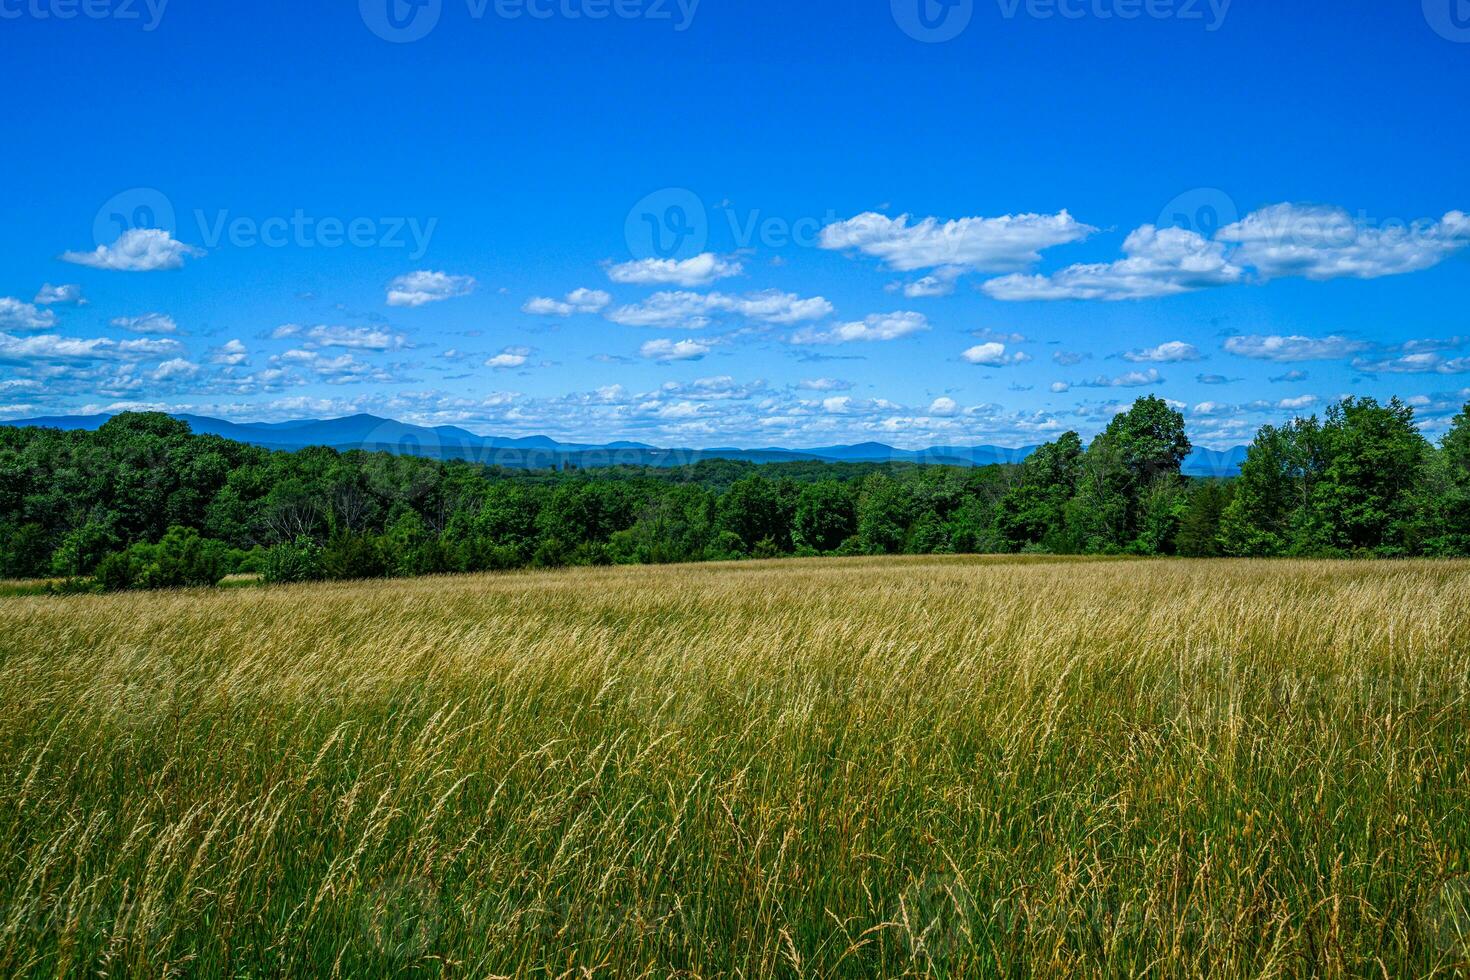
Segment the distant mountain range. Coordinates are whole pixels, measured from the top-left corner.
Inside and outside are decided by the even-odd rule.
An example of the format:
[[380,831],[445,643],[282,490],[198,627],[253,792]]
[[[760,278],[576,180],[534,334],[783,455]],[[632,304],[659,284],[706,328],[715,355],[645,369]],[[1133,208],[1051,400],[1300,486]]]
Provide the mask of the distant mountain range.
[[[480,435],[455,426],[424,427],[364,414],[326,420],[306,419],[272,423],[238,423],[202,416],[182,414],[173,416],[188,423],[193,431],[272,449],[296,450],[311,446],[326,446],[340,450],[359,449],[468,461],[514,468],[549,468],[570,464],[585,468],[615,465],[680,466],[711,458],[768,463],[798,461],[858,462],[909,462],[938,465],[973,466],[1021,462],[1037,447],[937,446],[922,450],[903,450],[875,442],[804,449],[770,448],[746,449],[726,447],[702,449],[660,448],[637,442],[612,442],[604,444],[563,443],[543,436],[512,438]],[[1224,450],[1195,449],[1184,465],[1184,472],[1196,476],[1232,476],[1238,473],[1247,448],[1240,446]],[[101,415],[44,417],[0,422],[8,427],[37,426],[72,430],[96,430],[112,416]]]

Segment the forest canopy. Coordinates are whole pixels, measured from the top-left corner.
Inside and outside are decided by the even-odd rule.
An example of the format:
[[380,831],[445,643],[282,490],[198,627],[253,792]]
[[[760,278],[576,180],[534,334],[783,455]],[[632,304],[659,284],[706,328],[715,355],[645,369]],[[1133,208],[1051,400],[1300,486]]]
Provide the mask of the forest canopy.
[[969,468],[907,464],[797,462],[765,464],[712,459],[673,469],[634,467],[522,471],[402,455],[321,448],[277,452],[191,432],[186,423],[155,412],[118,414],[95,432],[0,427],[0,576],[13,579],[62,578],[117,589],[214,584],[230,572],[258,572],[268,581],[373,577],[585,564],[660,563],[803,555],[1038,552],[1064,554],[1375,557],[1470,555],[1470,405],[1437,446],[1422,435],[1409,405],[1347,398],[1322,414],[1260,429],[1236,479],[1192,479],[1180,473],[1191,446],[1182,415],[1161,399],[1147,396],[1119,415],[1090,444],[1068,431],[1018,465]]

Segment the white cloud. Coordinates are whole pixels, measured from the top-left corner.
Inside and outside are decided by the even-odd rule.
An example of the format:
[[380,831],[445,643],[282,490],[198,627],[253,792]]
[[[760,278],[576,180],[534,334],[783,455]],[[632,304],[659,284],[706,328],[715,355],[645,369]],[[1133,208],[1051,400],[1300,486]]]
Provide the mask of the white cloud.
[[945,222],[931,216],[914,223],[908,213],[893,219],[871,211],[825,227],[821,234],[821,247],[834,250],[853,249],[879,259],[895,270],[945,269],[950,277],[963,271],[1006,272],[1025,268],[1039,261],[1042,249],[1082,240],[1096,229],[1076,221],[1066,210],[1053,215],[1021,214],[994,218],[968,217]]
[[1131,371],[1115,377],[1099,376],[1092,379],[1075,382],[1058,382],[1053,384],[1051,390],[1057,393],[1065,392],[1073,388],[1113,388],[1144,387],[1160,383],[1164,380],[1156,369],[1151,368],[1145,371]]
[[476,279],[466,275],[449,275],[443,272],[422,270],[397,277],[389,283],[386,301],[389,306],[402,307],[418,307],[426,304],[469,295],[476,287]]
[[485,361],[485,366],[496,370],[510,369],[524,366],[533,352],[532,348],[517,346],[505,348],[498,354]]
[[703,359],[711,350],[710,345],[690,339],[676,342],[663,338],[646,342],[640,347],[640,354],[643,358],[664,362]]
[[1318,281],[1344,277],[1370,279],[1428,269],[1470,243],[1470,217],[1459,211],[1448,212],[1441,220],[1375,226],[1355,220],[1344,208],[1285,203],[1263,208],[1220,230],[1216,239],[1238,245],[1238,261],[1254,267],[1263,279],[1299,276]]
[[890,341],[931,329],[924,314],[913,312],[894,312],[885,314],[871,314],[862,321],[838,324],[825,329],[805,328],[796,332],[791,338],[791,343],[799,345],[831,345],[852,342],[867,342]]
[[0,362],[25,363],[35,361],[71,361],[146,360],[158,357],[166,357],[180,350],[180,345],[175,340],[141,338],[134,340],[117,341],[107,338],[75,338],[47,335],[19,338],[0,332]]
[[961,355],[964,360],[971,364],[993,367],[1003,367],[1023,363],[1031,360],[1030,356],[1023,352],[1007,353],[1007,345],[997,342],[988,342],[968,348]]
[[1118,301],[1168,296],[1208,287],[1238,283],[1244,280],[1244,270],[1227,258],[1225,245],[1207,240],[1193,231],[1177,228],[1160,229],[1148,224],[1132,232],[1122,245],[1126,258],[1110,263],[1076,264],[1049,275],[1011,275],[988,281],[981,287],[993,298],[1012,301],[1073,299]]
[[706,286],[720,279],[742,274],[744,268],[740,262],[722,258],[711,253],[704,253],[686,260],[662,259],[646,259],[611,265],[607,268],[608,277],[614,282],[639,285],[675,285],[686,287]]
[[318,380],[330,384],[347,384],[361,382],[391,383],[397,379],[390,372],[359,360],[350,353],[333,356],[324,355],[318,351],[298,348],[286,351],[271,358],[271,363],[281,368],[304,370]]
[[842,391],[850,390],[854,385],[850,382],[845,380],[832,378],[817,378],[800,381],[797,386],[800,390],[819,392]]
[[113,318],[109,323],[116,328],[140,334],[174,334],[178,332],[178,325],[169,315],[152,312],[133,317],[121,317]]
[[56,317],[53,311],[39,309],[34,304],[26,303],[11,297],[0,297],[0,330],[29,330],[46,329],[55,325]]
[[175,381],[195,377],[200,371],[199,366],[183,358],[174,358],[162,362],[149,376],[155,381]]
[[536,297],[526,302],[522,308],[523,312],[534,315],[550,315],[566,317],[578,313],[589,314],[599,312],[611,303],[612,297],[606,291],[578,288],[567,294],[564,301],[546,297]]
[[380,328],[318,325],[303,329],[289,324],[277,329],[277,336],[295,336],[303,333],[306,338],[305,346],[311,349],[337,348],[376,351],[400,350],[410,347],[405,335]]
[[1419,373],[1460,374],[1470,372],[1470,358],[1465,357],[1447,358],[1435,351],[1402,353],[1377,359],[1357,358],[1352,363],[1353,368],[1366,373]]
[[851,406],[854,400],[849,396],[833,396],[822,400],[822,406],[823,410],[831,414],[841,414],[847,412]]
[[964,270],[952,267],[946,267],[938,270],[934,273],[904,284],[903,291],[906,298],[927,298],[952,295],[957,280]]
[[210,354],[210,361],[214,364],[233,367],[245,364],[248,358],[248,351],[244,344],[238,339],[232,339],[221,346],[212,350]]
[[1201,360],[1201,354],[1195,346],[1181,341],[1171,341],[1149,348],[1129,351],[1122,354],[1123,359],[1137,363],[1175,363]]
[[140,228],[126,231],[110,246],[100,245],[92,252],[65,252],[59,257],[64,261],[93,268],[120,271],[141,272],[175,269],[182,267],[185,258],[203,257],[205,250],[173,240],[170,233],[162,229]]
[[1275,335],[1245,335],[1227,338],[1222,348],[1228,353],[1248,358],[1281,362],[1341,359],[1366,350],[1369,345],[1336,335],[1320,338],[1312,338],[1296,335],[1287,336]]
[[1063,366],[1073,366],[1091,357],[1090,353],[1059,350],[1052,353],[1052,360],[1056,363]]
[[66,304],[85,305],[87,301],[81,296],[81,287],[76,284],[53,285],[47,281],[38,292],[33,302],[40,305]]
[[950,417],[956,415],[959,410],[959,405],[950,397],[940,397],[933,400],[928,410],[928,415],[940,417]]
[[833,306],[823,297],[805,298],[775,289],[738,296],[716,292],[707,294],[684,291],[657,292],[641,303],[622,306],[607,313],[607,319],[620,325],[666,328],[700,329],[708,325],[713,315],[728,315],[773,325],[790,324],[823,318],[833,312]]

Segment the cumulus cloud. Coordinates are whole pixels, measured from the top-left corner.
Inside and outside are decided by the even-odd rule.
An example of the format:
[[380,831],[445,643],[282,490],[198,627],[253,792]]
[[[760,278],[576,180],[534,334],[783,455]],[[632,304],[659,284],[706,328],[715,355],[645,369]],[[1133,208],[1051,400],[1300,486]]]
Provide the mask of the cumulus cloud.
[[531,348],[522,346],[505,347],[500,353],[493,356],[485,361],[485,366],[498,370],[512,369],[524,366],[534,352]]
[[799,345],[832,345],[853,342],[873,342],[894,340],[931,329],[924,314],[913,312],[894,312],[885,314],[872,314],[860,321],[837,324],[827,328],[803,328],[791,336],[791,343]]
[[248,350],[240,339],[233,339],[218,347],[211,350],[209,359],[211,363],[222,366],[237,367],[245,364],[248,359]]
[[981,288],[993,298],[1011,301],[1075,299],[1117,301],[1174,295],[1208,287],[1243,282],[1245,271],[1227,257],[1225,245],[1207,240],[1192,230],[1145,225],[1131,233],[1122,245],[1126,258],[1110,263],[1076,264],[1049,275],[1015,274],[988,281]]
[[928,409],[928,415],[939,417],[951,417],[959,413],[959,406],[954,399],[947,397],[940,397],[933,400]]
[[968,348],[961,355],[964,360],[971,364],[993,367],[1003,367],[1023,363],[1031,360],[1030,356],[1023,352],[1008,353],[1006,345],[998,342],[989,342]]
[[562,300],[546,297],[534,297],[522,306],[522,312],[534,315],[567,317],[579,313],[586,314],[597,313],[609,305],[612,300],[611,295],[605,291],[580,288],[572,291]]
[[1063,393],[1075,388],[1120,388],[1145,387],[1160,383],[1164,380],[1156,369],[1151,368],[1145,371],[1132,371],[1113,377],[1101,375],[1091,379],[1075,382],[1054,382],[1050,390],[1055,393]]
[[953,294],[957,280],[964,270],[951,267],[939,269],[934,273],[904,284],[902,290],[905,298],[927,298],[945,296]]
[[1310,406],[1320,401],[1318,396],[1311,394],[1282,399],[1275,403],[1275,408],[1282,410],[1299,410]]
[[1228,353],[1248,358],[1281,362],[1342,359],[1366,350],[1367,344],[1336,335],[1318,338],[1295,335],[1244,335],[1227,338],[1222,348]]
[[59,257],[64,261],[93,268],[120,271],[141,272],[176,269],[182,267],[186,258],[196,258],[205,255],[205,250],[175,241],[170,233],[161,229],[139,228],[126,231],[111,245],[100,245],[91,252],[66,251]]
[[38,292],[33,302],[39,305],[85,305],[87,301],[82,297],[80,285],[74,284],[53,285],[47,281]]
[[713,316],[726,315],[772,325],[782,325],[820,319],[833,313],[832,304],[822,297],[805,298],[775,289],[739,296],[714,292],[706,294],[686,291],[668,291],[655,293],[643,302],[621,306],[607,313],[606,318],[621,325],[662,328],[700,329],[708,326]]
[[149,312],[138,316],[113,318],[110,323],[113,327],[135,333],[160,335],[178,333],[178,327],[175,321],[168,315],[154,312]]
[[469,295],[476,286],[476,279],[467,275],[450,275],[440,271],[421,270],[397,277],[389,283],[386,301],[389,306],[402,307],[418,307],[426,304]]
[[1052,360],[1059,365],[1066,366],[1073,366],[1091,357],[1090,353],[1059,350],[1052,353]]
[[640,349],[640,355],[647,359],[663,362],[700,360],[712,350],[709,344],[689,339],[678,341],[677,342],[662,338],[645,342]]
[[11,297],[0,297],[0,330],[34,330],[45,329],[55,326],[56,317],[53,311],[42,309],[31,303],[26,303]]
[[799,382],[797,386],[801,390],[817,392],[846,391],[851,389],[854,385],[849,381],[840,379],[824,378],[807,379]]
[[150,375],[152,380],[160,382],[178,381],[195,377],[200,371],[200,366],[182,358],[172,358],[159,364]]
[[330,384],[347,384],[365,382],[390,383],[396,380],[393,374],[386,370],[359,360],[351,352],[335,356],[326,355],[317,350],[298,348],[286,351],[271,358],[271,363],[279,368],[303,371],[319,382]]
[[638,285],[675,285],[688,288],[708,285],[718,280],[743,274],[743,265],[738,261],[725,259],[712,253],[704,253],[686,260],[664,259],[644,259],[607,266],[608,277],[614,282]]
[[382,328],[329,325],[316,325],[308,328],[293,324],[279,326],[273,336],[278,337],[304,337],[304,347],[315,350],[334,348],[373,351],[401,350],[411,346],[405,335]]
[[1415,373],[1458,374],[1470,372],[1470,357],[1459,357],[1447,358],[1437,350],[1413,350],[1410,344],[1410,349],[1387,352],[1381,357],[1355,358],[1352,363],[1353,368],[1366,373]]
[[1127,361],[1138,363],[1175,363],[1201,360],[1201,354],[1195,346],[1181,341],[1170,341],[1154,347],[1128,351],[1120,355]]
[[40,361],[89,361],[144,360],[169,356],[180,350],[179,342],[169,339],[140,338],[135,340],[116,341],[108,338],[73,338],[54,335],[41,335],[21,338],[0,332],[0,362],[13,363],[26,363]]
[[1451,211],[1438,220],[1377,226],[1354,219],[1344,208],[1283,203],[1259,210],[1217,232],[1217,240],[1238,245],[1237,260],[1255,268],[1263,279],[1297,276],[1319,281],[1343,277],[1369,279],[1428,269],[1470,243],[1470,217],[1459,211]]
[[879,259],[892,269],[905,272],[923,269],[945,269],[949,278],[963,271],[1004,272],[1023,269],[1039,261],[1042,249],[1081,240],[1097,229],[1076,221],[1066,210],[1051,215],[1019,214],[993,218],[969,217],[943,222],[933,216],[915,222],[908,213],[893,219],[871,211],[827,226],[821,233],[820,246],[831,250],[853,250]]

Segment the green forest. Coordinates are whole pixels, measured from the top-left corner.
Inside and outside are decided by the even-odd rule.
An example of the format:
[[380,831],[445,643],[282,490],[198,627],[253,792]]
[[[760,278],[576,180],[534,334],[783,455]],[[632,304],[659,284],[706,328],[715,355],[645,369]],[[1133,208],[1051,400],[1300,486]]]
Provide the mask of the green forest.
[[574,565],[684,562],[789,556],[1020,552],[1117,555],[1357,557],[1465,556],[1470,553],[1470,405],[1436,446],[1422,435],[1409,405],[1350,397],[1314,416],[1259,430],[1239,476],[1228,480],[1186,478],[1180,468],[1191,447],[1183,416],[1158,397],[1146,397],[1118,416],[1088,445],[1073,431],[1043,446],[1021,465],[968,468],[917,465],[708,461],[671,469],[632,467],[528,472],[410,456],[316,448],[284,453],[192,433],[186,423],[158,413],[119,414],[94,432],[0,427],[0,578],[53,581],[57,590],[160,588],[216,584],[232,573],[255,573],[268,582],[350,579]]

